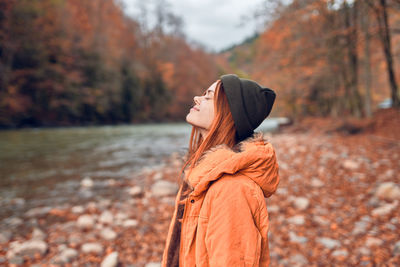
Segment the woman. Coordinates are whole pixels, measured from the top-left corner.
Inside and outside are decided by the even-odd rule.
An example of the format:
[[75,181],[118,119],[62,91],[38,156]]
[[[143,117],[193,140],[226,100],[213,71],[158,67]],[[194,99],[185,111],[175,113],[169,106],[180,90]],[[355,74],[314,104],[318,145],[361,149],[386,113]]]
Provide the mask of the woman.
[[176,206],[169,229],[161,266],[179,266],[183,267],[206,266],[269,266],[268,232],[269,224],[267,209],[264,197],[269,197],[275,192],[279,182],[278,166],[274,150],[270,143],[263,140],[262,134],[253,132],[270,113],[275,99],[275,93],[270,89],[262,87],[254,81],[240,78],[233,74],[224,75],[209,87],[203,96],[194,97],[194,105],[185,119],[193,126],[189,145],[188,158],[182,169],[183,181],[176,199]]

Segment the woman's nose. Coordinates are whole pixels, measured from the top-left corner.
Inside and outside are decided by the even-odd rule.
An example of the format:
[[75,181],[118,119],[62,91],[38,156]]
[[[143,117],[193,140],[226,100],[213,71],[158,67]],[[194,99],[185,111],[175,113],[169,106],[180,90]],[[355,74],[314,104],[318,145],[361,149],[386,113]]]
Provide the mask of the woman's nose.
[[195,104],[200,104],[200,97],[199,96],[195,96],[194,99]]

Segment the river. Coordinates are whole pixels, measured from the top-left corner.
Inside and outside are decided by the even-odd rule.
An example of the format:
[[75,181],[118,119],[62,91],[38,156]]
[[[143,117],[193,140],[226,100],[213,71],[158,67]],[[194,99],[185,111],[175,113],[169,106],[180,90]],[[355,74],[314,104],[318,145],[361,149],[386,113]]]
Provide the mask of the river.
[[[30,205],[23,204],[24,210],[41,205],[58,204],[66,202],[79,202],[82,196],[77,193],[81,180],[86,177],[99,182],[105,182],[111,179],[121,179],[135,176],[142,168],[162,165],[165,158],[175,152],[183,155],[187,149],[191,128],[187,123],[164,123],[162,124],[148,124],[113,126],[25,129],[0,131],[0,201],[2,208],[0,212],[0,219],[13,214],[17,211],[12,199],[22,199]],[[271,131],[278,127],[279,118],[272,118],[264,121],[257,131]],[[105,185],[102,191],[99,187],[96,191],[96,196],[100,197],[104,194],[112,194]]]

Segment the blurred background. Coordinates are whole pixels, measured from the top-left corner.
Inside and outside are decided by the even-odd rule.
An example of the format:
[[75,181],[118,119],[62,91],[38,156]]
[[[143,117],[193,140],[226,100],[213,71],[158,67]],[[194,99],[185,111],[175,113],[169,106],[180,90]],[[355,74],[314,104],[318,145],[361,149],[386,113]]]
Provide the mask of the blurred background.
[[400,0],[284,0],[221,1],[163,0],[0,0],[0,264],[22,265],[41,264],[98,266],[102,262],[109,266],[157,266],[160,261],[179,179],[178,171],[187,148],[191,128],[184,121],[195,95],[200,94],[224,73],[235,73],[275,90],[277,97],[271,116],[257,129],[266,133],[276,148],[282,176],[280,189],[269,201],[271,220],[271,266],[318,266],[328,263],[343,266],[395,266],[400,263],[400,242],[397,234],[400,230],[399,204],[400,194],[399,180],[400,108]]

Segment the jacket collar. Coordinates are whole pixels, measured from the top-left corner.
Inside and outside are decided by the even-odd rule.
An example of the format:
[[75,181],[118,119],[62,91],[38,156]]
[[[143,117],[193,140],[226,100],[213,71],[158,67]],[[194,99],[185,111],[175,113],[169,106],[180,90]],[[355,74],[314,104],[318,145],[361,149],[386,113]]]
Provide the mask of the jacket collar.
[[185,177],[187,183],[191,186],[193,190],[191,194],[197,196],[206,191],[212,182],[218,180],[225,174],[231,175],[239,173],[248,177],[258,184],[263,191],[265,197],[269,197],[276,191],[279,181],[279,170],[274,149],[270,143],[264,139],[263,133],[255,133],[253,136],[239,143],[240,152],[236,152],[224,144],[216,146],[205,152],[188,177]]

